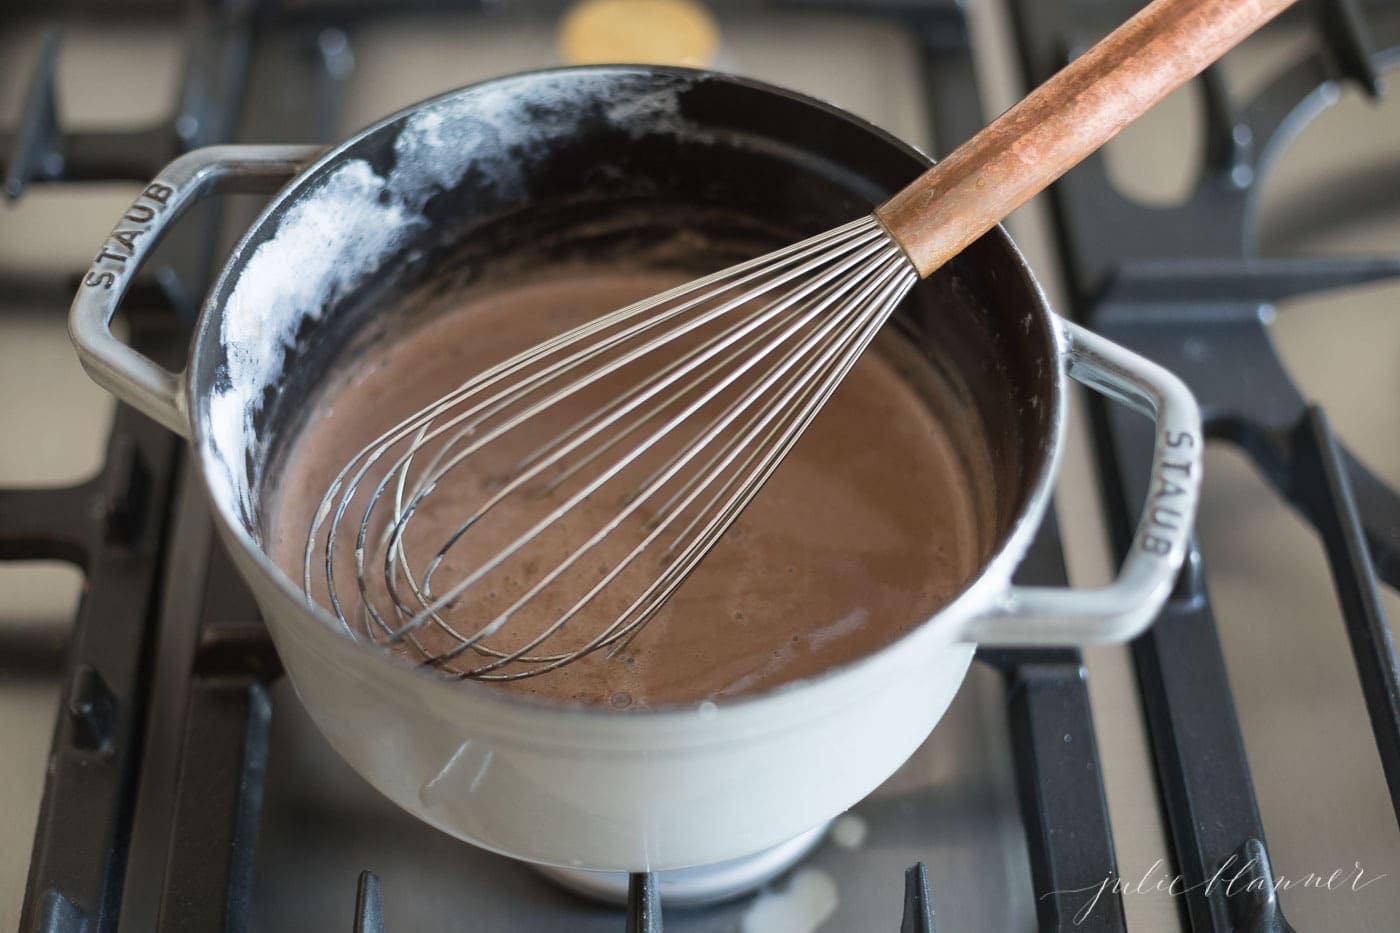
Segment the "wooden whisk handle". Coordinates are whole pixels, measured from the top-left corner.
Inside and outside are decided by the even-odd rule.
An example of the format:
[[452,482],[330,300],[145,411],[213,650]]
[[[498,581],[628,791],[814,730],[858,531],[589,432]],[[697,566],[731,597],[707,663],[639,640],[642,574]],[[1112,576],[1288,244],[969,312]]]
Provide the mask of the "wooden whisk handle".
[[926,276],[1060,176],[1289,5],[1293,0],[1155,0],[877,209],[876,216],[906,251],[922,276]]

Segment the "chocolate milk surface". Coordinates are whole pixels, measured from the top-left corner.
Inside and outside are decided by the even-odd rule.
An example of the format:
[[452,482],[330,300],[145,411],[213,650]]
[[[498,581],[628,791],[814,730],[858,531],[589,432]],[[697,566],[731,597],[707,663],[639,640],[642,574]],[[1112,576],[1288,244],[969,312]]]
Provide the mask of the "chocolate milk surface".
[[[500,683],[496,687],[558,702],[598,704],[621,710],[720,700],[758,692],[824,672],[880,649],[936,613],[975,575],[980,559],[969,477],[926,393],[914,388],[922,361],[893,336],[866,352],[745,512],[645,628],[614,657],[601,650],[544,675]],[[418,326],[366,349],[327,380],[270,486],[266,542],[270,555],[294,582],[302,583],[307,531],[326,487],[348,459],[383,430],[497,361],[585,320],[678,284],[685,276],[661,271],[581,270],[467,295]],[[442,488],[413,522],[409,556],[422,563],[461,521],[472,497],[490,495],[524,448],[546,441],[558,425],[541,424],[517,451],[488,451],[471,469],[452,474],[462,489]],[[601,496],[587,501],[553,537],[523,548],[516,566],[472,588],[453,609],[485,618],[520,594],[525,576],[566,558],[592,522],[604,522],[619,500]],[[509,513],[499,527],[482,526],[438,571],[437,592],[510,539]],[[487,646],[508,650],[549,624],[566,604],[545,595],[519,610]],[[625,603],[600,598],[568,623],[567,630],[541,647],[563,647],[605,625]],[[429,624],[391,649],[412,658],[450,649],[452,638]],[[603,574],[619,554],[604,547],[568,571],[574,577]],[[607,402],[613,388],[604,383],[561,416],[577,421]],[[339,580],[353,574],[353,528],[342,528],[335,550]],[[325,604],[324,573],[313,573],[312,596]],[[358,603],[351,599],[346,616],[360,618]]]

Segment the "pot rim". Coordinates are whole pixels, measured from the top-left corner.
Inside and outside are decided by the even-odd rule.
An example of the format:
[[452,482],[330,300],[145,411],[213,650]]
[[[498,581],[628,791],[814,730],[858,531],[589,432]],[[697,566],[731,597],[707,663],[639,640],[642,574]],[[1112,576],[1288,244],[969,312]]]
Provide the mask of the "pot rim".
[[[579,74],[592,75],[665,76],[699,82],[712,81],[780,96],[851,123],[927,166],[935,162],[928,154],[858,115],[818,98],[755,79],[712,70],[680,67],[606,64],[544,68],[504,75],[456,88],[401,108],[326,149],[273,196],[239,238],[201,306],[182,383],[201,482],[225,541],[243,549],[243,555],[281,594],[304,611],[291,625],[324,625],[335,637],[346,638],[326,608],[306,600],[304,592],[276,565],[244,527],[226,497],[213,495],[210,465],[217,460],[212,451],[207,414],[197,403],[194,386],[207,357],[204,348],[223,339],[214,323],[222,318],[222,299],[236,283],[251,242],[289,199],[344,160],[345,154],[365,138],[424,109],[469,91],[536,77]],[[951,643],[965,642],[965,624],[996,604],[1028,549],[1046,511],[1063,452],[1065,428],[1066,340],[1059,318],[1019,248],[1000,223],[979,238],[995,237],[1027,287],[1053,346],[1049,355],[1058,362],[1049,378],[1049,421],[1043,457],[1015,520],[978,573],[952,601],[902,635],[877,650],[816,675],[741,696],[710,701],[721,712],[754,714],[795,692],[849,685],[874,673],[907,665],[913,655]],[[564,704],[505,690],[488,683],[452,679],[356,639],[345,639],[377,663],[391,665],[457,693],[511,710],[614,722],[620,730],[634,724],[694,718],[697,704],[670,704],[623,711],[587,704]]]

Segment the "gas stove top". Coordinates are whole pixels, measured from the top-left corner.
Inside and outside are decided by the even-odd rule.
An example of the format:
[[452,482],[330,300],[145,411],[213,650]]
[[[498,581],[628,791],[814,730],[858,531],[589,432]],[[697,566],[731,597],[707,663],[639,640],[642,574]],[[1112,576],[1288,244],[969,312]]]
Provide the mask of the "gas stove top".
[[[1010,227],[1062,312],[1173,368],[1199,395],[1212,439],[1196,551],[1156,627],[1128,648],[983,653],[951,710],[913,760],[836,823],[809,857],[757,894],[713,908],[655,910],[655,878],[635,877],[628,911],[569,895],[529,868],[442,836],[378,796],[329,750],[291,692],[250,598],[214,540],[201,490],[175,438],[87,384],[65,341],[64,316],[79,273],[134,189],[182,150],[219,141],[330,142],[405,104],[485,77],[552,64],[560,3],[408,4],[308,0],[286,3],[21,4],[0,28],[0,161],[11,203],[0,216],[0,520],[0,783],[11,802],[0,824],[0,930],[381,930],[773,931],[956,930],[1391,930],[1400,911],[1400,679],[1388,621],[1400,611],[1400,431],[1393,408],[1400,386],[1400,119],[1377,92],[1400,56],[1400,11],[1391,2],[1305,2],[1011,219]],[[783,3],[717,4],[720,66],[827,98],[936,153],[946,151],[1134,9],[1134,3],[1079,0],[793,0]],[[1077,407],[1058,502],[1018,580],[1087,585],[1107,579],[1145,493],[1146,421],[1088,404]],[[127,307],[128,340],[175,367],[216,262],[259,205],[235,200],[190,215]]]

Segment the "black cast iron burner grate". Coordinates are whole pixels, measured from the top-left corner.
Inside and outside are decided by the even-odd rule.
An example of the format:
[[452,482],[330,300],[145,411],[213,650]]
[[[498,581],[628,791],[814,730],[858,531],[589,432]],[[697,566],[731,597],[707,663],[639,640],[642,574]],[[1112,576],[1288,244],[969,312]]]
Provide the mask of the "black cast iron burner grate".
[[[661,902],[654,875],[642,873],[629,876],[626,933],[660,933],[662,926]],[[927,870],[923,863],[909,867],[905,875],[904,910],[899,933],[935,933]],[[380,880],[372,871],[365,871],[360,876],[357,888],[353,933],[383,933],[386,929],[380,897]]]
[[[1232,105],[1217,67],[1198,80],[1207,126],[1205,163],[1195,191],[1175,209],[1146,208],[1117,194],[1100,153],[1069,173],[1050,193],[1074,315],[1107,336],[1165,365],[1187,381],[1203,407],[1207,438],[1236,445],[1249,457],[1280,497],[1298,509],[1320,536],[1336,589],[1393,806],[1400,817],[1400,666],[1379,599],[1378,580],[1400,588],[1400,497],[1366,470],[1333,436],[1322,409],[1306,403],[1273,349],[1267,326],[1273,304],[1286,298],[1400,277],[1400,256],[1263,259],[1252,252],[1259,184],[1288,137],[1336,97],[1338,82],[1349,81],[1374,98],[1382,89],[1381,73],[1400,64],[1400,11],[1392,4],[1318,0],[1298,6],[1285,18],[1315,27],[1318,45],[1282,72],[1250,102]],[[1274,881],[1198,549],[1194,549],[1162,618],[1132,646],[1176,863],[1188,887],[1184,917],[1193,931],[1291,931],[1272,892]],[[1128,2],[1014,0],[1019,43],[1027,80],[1043,81],[1074,51],[1133,10]],[[1133,512],[1146,493],[1146,477],[1131,468],[1151,449],[1152,433],[1117,412],[1095,405],[1095,427],[1103,485],[1118,554],[1130,546]],[[1242,864],[1255,857],[1255,874],[1271,896],[1250,902],[1203,883],[1233,856]]]
[[[25,931],[103,931],[144,909],[157,929],[245,929],[272,709],[267,686],[280,670],[250,598],[217,548],[184,546],[187,527],[200,521],[198,496],[177,481],[176,442],[161,429],[123,407],[99,478],[70,490],[0,490],[0,560],[56,558],[79,563],[89,584],[71,636],[64,702],[56,730],[21,927]],[[1076,315],[1183,374],[1209,409],[1212,436],[1240,444],[1321,533],[1334,571],[1392,795],[1400,772],[1396,663],[1376,597],[1377,577],[1395,586],[1400,575],[1400,500],[1336,445],[1320,412],[1306,408],[1268,343],[1259,308],[1282,297],[1397,274],[1398,260],[1260,260],[1244,252],[1249,186],[1262,170],[1263,144],[1327,82],[1346,77],[1375,93],[1382,68],[1400,58],[1400,21],[1381,5],[1332,0],[1311,6],[1325,50],[1299,64],[1247,108],[1231,109],[1215,74],[1202,79],[1212,143],[1202,191],[1174,216],[1144,218],[1114,193],[1096,159],[1067,176],[1052,193]],[[340,28],[349,22],[392,16],[407,6],[329,1],[262,7],[250,2],[188,3],[189,54],[177,110],[158,126],[127,131],[71,132],[62,128],[53,87],[57,34],[45,41],[20,123],[0,134],[7,193],[19,198],[29,185],[96,179],[145,180],[179,150],[238,137],[269,141],[267,109],[252,108],[235,135],[235,117],[261,37],[287,31],[306,46],[310,92],[291,121],[299,141],[327,141],[351,56]],[[1193,878],[1236,851],[1256,856],[1260,879],[1272,878],[1198,554],[1194,555],[1162,620],[1134,649],[1178,866]],[[1120,896],[1110,890],[1087,922],[1074,924],[1069,892],[1117,873],[1082,664],[1075,651],[999,651],[978,655],[1003,673],[1040,929],[1126,931]],[[890,17],[908,31],[918,47],[938,150],[947,151],[983,124],[965,14],[957,0],[794,0],[782,6],[841,10]],[[132,340],[153,356],[174,355],[207,280],[219,220],[212,210],[190,217],[155,278],[132,302]],[[1088,36],[1131,12],[1131,3],[1013,0],[1027,75],[1040,81]],[[1098,413],[1105,486],[1121,544],[1144,481],[1126,465],[1146,462],[1137,426],[1111,413]],[[1272,895],[1185,903],[1192,930],[1288,930]],[[1185,332],[1229,346],[1238,371],[1269,379],[1278,390],[1265,395],[1193,365]],[[1051,584],[1066,580],[1054,516],[1049,517],[1019,574],[1021,582]],[[906,874],[903,931],[933,930],[927,872],[916,865]],[[626,929],[661,929],[654,878],[633,877]],[[63,315],[71,284],[12,277],[0,282],[0,294],[41,299]],[[377,877],[366,871],[357,893],[356,931],[384,930]],[[184,658],[170,682],[150,677],[157,651]],[[162,753],[174,759],[172,787],[158,786],[152,765]],[[46,17],[84,14],[84,3],[42,6]]]

